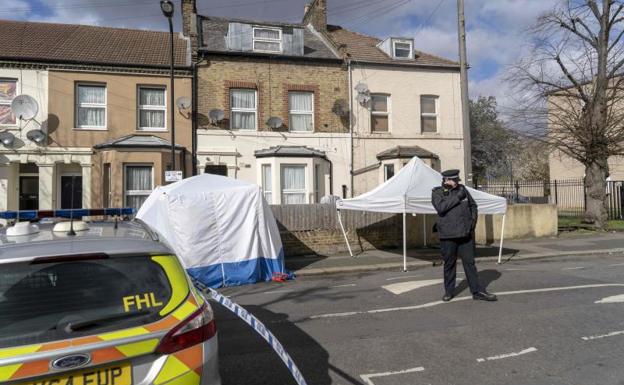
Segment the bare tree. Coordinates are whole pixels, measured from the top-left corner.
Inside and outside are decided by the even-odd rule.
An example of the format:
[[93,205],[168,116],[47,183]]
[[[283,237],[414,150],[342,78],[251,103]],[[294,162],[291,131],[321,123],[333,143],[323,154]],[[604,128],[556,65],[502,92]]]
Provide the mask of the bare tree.
[[582,163],[585,169],[585,184],[587,193],[585,214],[586,220],[603,229],[607,221],[606,180],[609,174],[608,157],[624,154],[624,78],[622,72],[624,64],[624,3],[620,0],[568,0],[563,2],[551,12],[541,17],[531,35],[531,51],[512,69],[510,79],[514,84],[519,107],[511,113],[511,119],[523,127],[529,127],[529,135],[551,145],[568,156]]

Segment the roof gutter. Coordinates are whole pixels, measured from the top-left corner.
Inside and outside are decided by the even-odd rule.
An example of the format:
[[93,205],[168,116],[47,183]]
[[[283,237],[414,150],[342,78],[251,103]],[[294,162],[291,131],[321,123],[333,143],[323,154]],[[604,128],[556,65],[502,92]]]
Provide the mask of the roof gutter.
[[338,58],[325,58],[317,57],[295,56],[289,56],[260,53],[241,52],[235,51],[216,51],[203,48],[198,49],[198,53],[203,54],[209,54],[215,56],[231,56],[238,57],[257,58],[277,60],[290,61],[300,61],[311,62],[315,61],[324,62],[332,62],[342,64],[344,59]]

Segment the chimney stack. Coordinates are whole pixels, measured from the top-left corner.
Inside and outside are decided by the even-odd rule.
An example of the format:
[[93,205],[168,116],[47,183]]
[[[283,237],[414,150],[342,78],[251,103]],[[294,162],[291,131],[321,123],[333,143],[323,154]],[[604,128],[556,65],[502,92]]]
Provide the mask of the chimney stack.
[[191,45],[191,54],[192,60],[194,63],[197,59],[198,43],[197,13],[196,4],[196,0],[181,0],[182,16],[182,27],[184,36],[190,39]]
[[317,31],[322,32],[327,31],[327,4],[326,0],[312,0],[310,4],[306,5],[305,12],[303,19],[303,24],[311,24]]

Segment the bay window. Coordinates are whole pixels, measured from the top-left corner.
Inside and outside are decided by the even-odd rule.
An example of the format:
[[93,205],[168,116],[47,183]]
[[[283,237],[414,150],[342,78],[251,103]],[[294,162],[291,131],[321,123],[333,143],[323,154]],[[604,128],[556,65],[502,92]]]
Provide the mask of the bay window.
[[273,203],[272,196],[272,170],[270,164],[264,164],[260,167],[262,167],[262,185],[264,196],[268,203],[271,204]]
[[153,190],[153,167],[150,165],[126,165],[125,168],[124,179],[124,192],[125,206],[134,208],[138,210]]
[[281,174],[281,183],[282,189],[281,193],[282,197],[282,204],[307,204],[306,193],[306,165],[282,165]]

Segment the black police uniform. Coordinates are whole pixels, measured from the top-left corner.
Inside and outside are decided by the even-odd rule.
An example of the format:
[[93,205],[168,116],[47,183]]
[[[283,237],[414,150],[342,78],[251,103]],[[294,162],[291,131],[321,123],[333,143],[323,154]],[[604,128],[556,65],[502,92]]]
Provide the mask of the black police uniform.
[[[476,226],[478,217],[478,209],[476,203],[465,186],[458,184],[456,188],[450,189],[444,186],[434,188],[432,192],[432,203],[438,213],[438,217],[436,225],[440,240],[441,253],[444,260],[444,283],[446,295],[445,300],[454,294],[456,278],[456,268],[457,254],[461,256],[466,277],[473,296],[478,295],[481,291],[479,284],[477,270],[475,264],[475,253],[474,230]],[[444,178],[459,178],[459,170],[450,170],[443,173]]]

